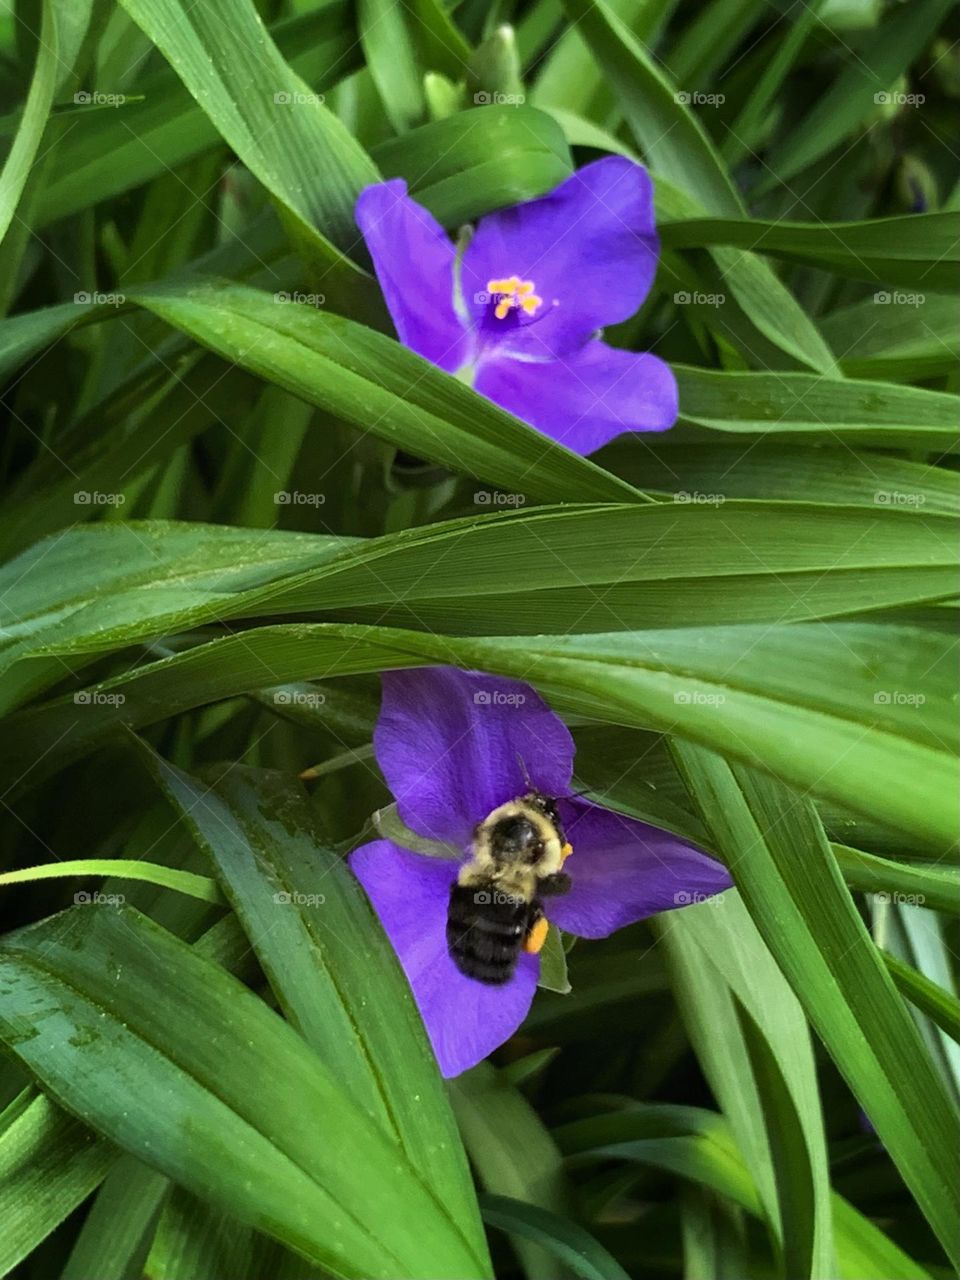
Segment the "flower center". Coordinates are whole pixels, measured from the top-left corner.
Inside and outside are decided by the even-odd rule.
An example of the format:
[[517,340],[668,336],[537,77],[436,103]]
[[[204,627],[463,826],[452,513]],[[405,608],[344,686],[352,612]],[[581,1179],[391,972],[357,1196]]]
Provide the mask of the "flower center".
[[496,296],[495,316],[499,320],[504,320],[513,308],[521,309],[526,315],[534,315],[544,300],[534,293],[535,283],[529,280],[521,280],[517,275],[506,278],[488,280],[486,292]]

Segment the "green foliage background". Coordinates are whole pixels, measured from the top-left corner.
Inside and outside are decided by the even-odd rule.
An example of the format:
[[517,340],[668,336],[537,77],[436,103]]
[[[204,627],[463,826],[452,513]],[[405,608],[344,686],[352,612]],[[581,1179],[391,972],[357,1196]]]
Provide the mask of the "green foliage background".
[[[940,1280],[960,1260],[955,677],[959,96],[957,8],[946,0],[12,0],[0,4],[0,1274],[31,1280],[258,1280],[259,1276]],[[698,841],[729,864],[738,888],[565,958],[515,1039],[487,1064],[446,1085],[439,1079],[408,986],[343,858],[390,800],[370,749],[380,670],[442,661],[531,680],[569,720],[580,781],[612,806]],[[488,211],[550,191],[574,166],[611,151],[651,168],[664,254],[642,311],[607,335],[672,361],[681,423],[665,436],[623,436],[591,460],[544,438],[397,344],[352,218],[363,185],[395,175],[452,231]]]

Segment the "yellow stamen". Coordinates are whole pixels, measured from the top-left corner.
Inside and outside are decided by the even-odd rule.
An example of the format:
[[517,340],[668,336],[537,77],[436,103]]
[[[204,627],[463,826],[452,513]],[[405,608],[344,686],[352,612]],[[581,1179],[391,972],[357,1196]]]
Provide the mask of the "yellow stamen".
[[523,950],[530,954],[539,954],[545,943],[549,929],[549,923],[545,917],[540,917],[534,924],[523,943]]
[[565,861],[568,857],[572,855],[573,851],[572,845],[568,842],[562,846],[560,855],[562,861]]
[[487,292],[497,298],[494,314],[498,320],[504,320],[513,308],[521,309],[526,315],[534,315],[544,300],[534,293],[535,285],[533,281],[520,279],[517,275],[511,277],[492,279],[487,282]]

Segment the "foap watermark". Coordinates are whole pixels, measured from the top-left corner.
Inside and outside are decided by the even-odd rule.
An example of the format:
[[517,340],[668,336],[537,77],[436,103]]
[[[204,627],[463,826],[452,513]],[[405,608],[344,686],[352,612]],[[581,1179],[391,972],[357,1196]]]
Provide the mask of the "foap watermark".
[[273,302],[280,304],[299,304],[320,308],[325,305],[326,297],[320,293],[310,293],[298,291],[278,291],[273,294]]
[[124,894],[105,893],[98,891],[78,891],[73,896],[74,905],[101,905],[120,906],[124,904],[126,899]]
[[489,690],[479,690],[473,694],[474,705],[480,706],[519,707],[524,705],[527,700],[526,695],[522,693],[504,691],[495,689]]
[[509,94],[497,91],[487,91],[481,90],[473,94],[473,101],[475,105],[501,105],[514,106],[523,105],[526,99],[524,94]]
[[925,294],[917,292],[908,292],[897,290],[891,291],[878,291],[873,296],[873,302],[877,305],[895,305],[908,306],[916,308],[924,305],[926,301]]
[[316,492],[292,491],[279,491],[274,493],[273,500],[275,505],[294,506],[309,506],[318,507],[325,504],[325,494]]
[[699,491],[678,491],[673,494],[673,500],[675,504],[711,505],[716,506],[722,505],[726,500],[725,495],[717,493],[706,493]]
[[924,906],[927,897],[921,893],[905,893],[898,891],[891,892],[881,891],[874,895],[875,901],[879,904],[889,905]]
[[325,95],[316,93],[296,91],[278,91],[273,94],[273,105],[288,106],[323,106],[325,102]]
[[876,692],[873,697],[874,705],[907,706],[919,707],[925,704],[926,698],[924,694],[917,692],[894,690],[882,690]]
[[303,706],[313,708],[321,707],[325,704],[326,700],[324,693],[316,691],[290,690],[276,690],[273,695],[274,704],[280,706]]
[[924,505],[926,501],[926,497],[923,493],[895,490],[891,491],[875,491],[874,500],[875,505],[910,507],[918,507]]
[[287,905],[315,907],[324,905],[326,900],[324,894],[304,893],[297,891],[278,891],[272,895],[274,903],[278,905]]
[[473,896],[474,903],[478,905],[494,905],[519,906],[525,905],[525,899],[517,895],[510,894],[498,889],[491,890],[477,890]]
[[495,490],[491,491],[481,490],[475,492],[473,496],[474,504],[478,506],[507,506],[518,507],[524,505],[526,500],[525,495],[516,493],[508,493]]
[[113,693],[94,690],[84,690],[73,693],[73,701],[76,706],[107,706],[118,707],[123,705],[127,697],[121,693]]
[[708,293],[696,291],[679,291],[674,293],[673,300],[676,305],[694,305],[718,308],[726,304],[726,295],[722,293]]
[[118,507],[124,505],[127,497],[122,493],[97,491],[75,491],[73,495],[73,501],[75,505],[103,506],[113,506]]
[[95,291],[79,291],[74,294],[73,301],[75,305],[95,305],[120,307],[126,304],[126,296],[118,292],[103,292]]
[[906,93],[898,91],[881,91],[874,94],[873,98],[875,105],[896,106],[908,106],[917,107],[925,104],[926,98],[924,94],[914,93]]
[[694,905],[706,902],[719,906],[724,904],[724,896],[720,894],[707,894],[700,891],[686,891],[680,890],[674,894],[673,901],[676,906]]
[[85,105],[116,107],[122,106],[127,100],[126,94],[118,93],[105,93],[97,90],[91,91],[81,90],[74,93],[73,102],[77,105]]
[[720,107],[726,102],[725,94],[711,93],[705,93],[698,90],[691,91],[679,91],[674,94],[674,100],[677,105]]
[[713,693],[695,690],[682,690],[675,692],[673,699],[676,705],[688,705],[718,707],[724,704],[727,698],[721,693]]

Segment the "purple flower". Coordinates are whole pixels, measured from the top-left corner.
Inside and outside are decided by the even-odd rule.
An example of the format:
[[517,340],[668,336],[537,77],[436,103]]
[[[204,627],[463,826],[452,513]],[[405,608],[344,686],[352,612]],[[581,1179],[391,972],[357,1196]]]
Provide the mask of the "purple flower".
[[[447,843],[469,858],[476,826],[501,805],[534,789],[555,800],[573,855],[566,867],[573,885],[565,895],[543,899],[551,924],[584,938],[600,938],[649,915],[715,895],[732,884],[726,869],[674,835],[571,796],[574,744],[566,726],[530,687],[520,682],[446,667],[384,673],[382,708],[374,736],[375,754],[407,827],[420,836]],[[350,860],[406,972],[444,1076],[455,1076],[478,1062],[515,1032],[529,1009],[538,980],[539,956],[523,951],[510,981],[497,987],[464,975],[449,956],[446,934],[448,904],[462,862],[412,853],[383,838],[356,849]]]
[[659,246],[655,230],[651,182],[644,167],[614,155],[586,165],[545,197],[493,213],[481,219],[462,256],[430,213],[410,198],[403,179],[368,186],[357,200],[356,215],[401,342],[569,449],[587,455],[625,431],[660,431],[671,427],[677,418],[677,387],[670,368],[655,356],[612,348],[596,337],[599,326],[627,320],[644,301],[655,275]]

